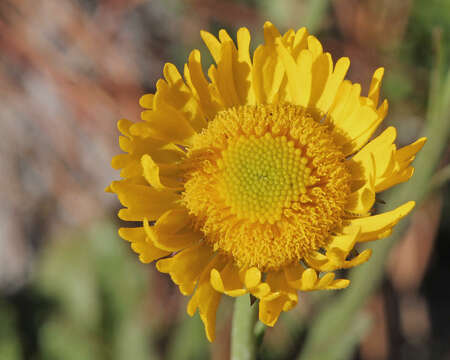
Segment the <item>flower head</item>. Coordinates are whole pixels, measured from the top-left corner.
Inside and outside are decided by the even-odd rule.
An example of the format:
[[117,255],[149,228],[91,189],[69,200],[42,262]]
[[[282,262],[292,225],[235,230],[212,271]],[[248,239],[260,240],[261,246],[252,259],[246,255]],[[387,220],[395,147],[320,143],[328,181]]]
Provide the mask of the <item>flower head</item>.
[[340,58],[334,65],[330,53],[324,52],[319,41],[304,28],[281,35],[273,25],[267,22],[264,27],[265,44],[258,47],[250,58],[250,34],[245,27],[237,32],[237,45],[223,29],[219,33],[219,39],[206,32],[200,33],[216,63],[208,69],[208,80],[203,73],[199,50],[193,50],[184,69],[184,80],[173,64],[165,64],[164,79],[157,81],[155,94],[144,95],[139,102],[143,108],[142,122],[119,121],[120,145],[124,153],[113,158],[112,166],[121,171],[122,180],[113,182],[108,189],[116,193],[124,208],[119,213],[120,219],[142,222],[142,227],[119,229],[119,235],[129,241],[143,263],[156,261],[157,270],[169,274],[184,295],[192,295],[187,311],[192,316],[198,308],[210,342],[214,339],[215,315],[222,293],[234,297],[249,293],[259,299],[259,319],[272,327],[282,311],[287,311],[297,304],[299,291],[346,288],[350,280],[335,278],[335,270],[353,267],[367,261],[371,254],[369,249],[353,257],[349,255],[358,243],[387,237],[396,223],[410,212],[415,203],[409,202],[384,214],[372,215],[376,194],[411,177],[414,169],[409,165],[425,142],[424,138],[398,150],[395,145],[396,131],[391,126],[369,142],[387,113],[387,100],[378,105],[383,68],[375,70],[368,96],[361,96],[361,86],[344,79],[349,66],[348,58]]

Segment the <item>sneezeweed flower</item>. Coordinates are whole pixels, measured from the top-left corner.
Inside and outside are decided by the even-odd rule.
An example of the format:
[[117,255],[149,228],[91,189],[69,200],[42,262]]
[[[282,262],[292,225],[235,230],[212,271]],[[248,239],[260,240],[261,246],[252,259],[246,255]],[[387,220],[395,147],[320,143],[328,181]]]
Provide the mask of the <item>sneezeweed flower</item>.
[[120,236],[129,241],[143,263],[155,261],[158,271],[169,274],[183,295],[192,295],[187,310],[191,317],[198,309],[210,341],[214,340],[216,310],[223,294],[236,297],[249,293],[259,299],[259,318],[265,325],[274,326],[281,312],[291,310],[298,303],[298,291],[341,289],[349,286],[349,280],[335,278],[335,270],[353,267],[369,260],[371,249],[353,256],[356,244],[387,237],[396,223],[411,211],[415,202],[408,202],[389,212],[371,215],[377,193],[409,179],[414,172],[410,164],[425,142],[424,138],[398,150],[395,144],[396,130],[391,126],[369,142],[388,112],[387,100],[378,105],[383,68],[375,70],[367,97],[361,95],[361,86],[344,79],[349,66],[349,58],[340,58],[334,65],[331,55],[323,50],[321,43],[304,28],[282,34],[268,21],[264,27],[265,44],[258,46],[251,59],[249,49],[250,35],[246,27],[237,31],[237,46],[224,29],[219,32],[219,39],[206,32],[200,33],[216,63],[208,69],[208,80],[203,73],[199,50],[192,51],[184,68],[184,80],[172,63],[164,66],[164,79],[157,81],[155,94],[148,94],[140,98],[143,122],[119,121],[120,145],[125,154],[114,156],[112,166],[121,171],[122,180],[112,182],[108,190],[116,193],[124,208],[118,214],[122,220],[143,222],[141,227],[119,229]]

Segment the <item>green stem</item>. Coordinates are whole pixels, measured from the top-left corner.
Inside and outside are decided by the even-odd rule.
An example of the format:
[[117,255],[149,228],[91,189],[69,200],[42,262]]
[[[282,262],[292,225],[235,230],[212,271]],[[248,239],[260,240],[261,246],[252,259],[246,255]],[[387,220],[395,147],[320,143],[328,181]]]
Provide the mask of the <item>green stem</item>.
[[250,307],[250,299],[246,296],[239,296],[235,301],[231,337],[231,360],[254,360],[256,357],[256,340],[254,330],[257,319],[258,308],[256,304]]

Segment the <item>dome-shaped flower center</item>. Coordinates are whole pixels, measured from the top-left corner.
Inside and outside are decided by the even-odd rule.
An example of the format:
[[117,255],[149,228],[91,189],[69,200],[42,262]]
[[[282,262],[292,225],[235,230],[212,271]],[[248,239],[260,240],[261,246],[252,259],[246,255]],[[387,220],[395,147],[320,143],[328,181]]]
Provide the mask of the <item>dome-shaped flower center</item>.
[[345,158],[327,126],[313,119],[302,107],[286,104],[274,105],[243,106],[219,112],[204,131],[195,137],[193,145],[189,150],[186,166],[185,190],[182,197],[183,203],[194,217],[196,225],[205,235],[204,239],[216,250],[233,256],[237,264],[243,267],[256,266],[262,271],[278,269],[283,266],[300,260],[311,251],[325,246],[331,231],[342,224],[344,209],[350,189],[349,184],[350,176],[345,166]]
[[275,137],[270,133],[266,133],[263,137],[257,138],[253,135],[248,138],[241,136],[231,143],[228,148],[222,151],[222,159],[218,159],[218,166],[223,172],[223,184],[226,204],[230,206],[232,212],[236,214],[238,218],[246,218],[252,221],[258,220],[261,224],[267,221],[273,223],[281,218],[283,208],[288,208],[293,201],[298,201],[300,194],[306,193],[306,188],[309,184],[309,179],[312,169],[307,167],[308,159],[302,155],[302,150],[295,147],[292,140],[288,141],[285,136]]

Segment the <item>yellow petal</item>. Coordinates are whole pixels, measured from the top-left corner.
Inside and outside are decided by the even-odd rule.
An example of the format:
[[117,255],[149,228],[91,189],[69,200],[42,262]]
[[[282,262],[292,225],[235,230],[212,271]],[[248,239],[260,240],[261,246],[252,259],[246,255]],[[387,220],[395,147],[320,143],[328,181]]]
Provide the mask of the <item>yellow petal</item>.
[[[329,98],[324,98],[319,100],[317,105],[320,110],[326,106],[321,104],[323,102],[329,106],[329,111],[327,115],[327,119],[330,123],[334,124],[335,120],[347,105],[349,99],[353,92],[354,87],[352,83],[348,80],[343,80],[338,87],[338,89],[333,99],[329,100]],[[341,59],[337,62],[336,67],[339,63]],[[331,101],[331,107],[329,104]],[[324,90],[327,91],[327,89]]]
[[277,52],[283,63],[285,69],[288,82],[288,88],[292,103],[296,105],[307,107],[311,96],[312,76],[312,68],[313,56],[310,50],[302,50],[299,55],[298,62],[296,63],[292,56],[284,46],[281,41],[281,39],[276,39],[276,46]]
[[282,37],[274,25],[267,21],[264,25],[264,32],[265,44],[257,47],[253,55],[253,62],[251,78],[253,91],[255,95],[255,101],[259,104],[264,104],[275,103],[280,91],[280,86],[283,81],[284,75],[284,68],[276,53],[275,46],[275,40]]
[[335,277],[335,274],[333,273],[326,273],[320,278],[319,279],[317,284],[316,287],[319,290],[326,289],[333,281]]
[[380,178],[386,174],[392,159],[395,149],[393,143],[396,137],[396,130],[392,127],[388,127],[388,128],[362,148],[352,159],[354,161],[365,167],[371,166],[372,162],[372,154],[375,161],[375,170],[376,178]]
[[[328,257],[321,253],[316,251],[314,251],[305,256],[305,260],[308,266],[309,266],[318,271],[330,271],[335,270],[334,265],[330,260]],[[297,275],[298,276],[291,275],[292,279],[293,280],[289,280],[293,282],[295,281],[299,281],[299,276]]]
[[273,327],[278,319],[279,316],[286,302],[286,298],[281,296],[271,300],[261,300],[259,306],[259,320],[267,326]]
[[127,209],[120,209],[119,216],[122,220],[135,221],[142,221],[144,218],[153,219],[157,218],[171,208],[176,207],[175,202],[179,199],[179,195],[172,192],[164,191],[156,191],[149,186],[132,184],[132,183],[125,181],[116,181],[111,184],[111,189],[117,194],[120,201]]
[[[350,65],[349,59],[345,57],[339,59],[336,63],[333,73],[329,77],[324,89],[317,102],[316,105],[317,108],[325,114],[329,109],[336,97],[338,93],[339,95],[338,89],[340,88],[343,81]],[[346,85],[343,86],[350,90],[350,87],[346,87]],[[345,97],[345,93],[341,95]]]
[[128,165],[129,161],[129,155],[127,154],[120,154],[115,156],[114,156],[111,161],[111,167],[114,169],[118,170],[123,168]]
[[322,45],[318,39],[315,36],[311,35],[307,37],[308,47],[309,51],[310,50],[312,54],[313,63],[321,54],[322,56],[323,50],[323,49]]
[[[312,77],[311,94],[309,102],[309,108],[316,108],[316,104],[319,99],[323,93],[325,87],[329,78],[330,78],[333,66],[331,56],[329,53],[325,53],[319,55],[314,61],[312,65]],[[322,116],[322,114],[319,115]]]
[[373,125],[377,123],[378,116],[375,110],[369,106],[365,106],[355,105],[355,110],[350,113],[346,118],[341,118],[336,122],[336,126],[345,136],[345,141],[339,141],[337,142],[343,145],[356,139],[370,129]]
[[[157,112],[161,110],[163,111],[168,107],[169,107],[179,113],[178,117],[182,117],[196,132],[200,132],[206,125],[206,119],[201,107],[197,99],[189,86],[187,86],[176,67],[170,63],[166,63],[163,70],[165,80],[161,79],[156,82],[156,91],[153,102],[153,110]],[[147,110],[142,113],[143,120],[152,112]]]
[[349,260],[344,259],[341,254],[337,254],[337,249],[332,249],[328,255],[332,260],[334,266],[328,267],[327,271],[339,269],[344,269],[354,267],[359,265],[367,261],[370,257],[372,253],[372,249],[366,249],[356,256]]
[[220,61],[222,53],[221,46],[220,42],[219,42],[215,36],[210,33],[205,31],[201,31],[200,34],[204,42],[212,56],[216,64]]
[[200,50],[193,50],[189,56],[188,63],[185,68],[185,77],[188,85],[193,93],[198,99],[199,104],[202,108],[207,120],[211,121],[219,110],[221,106],[213,95],[209,89],[209,84],[204,75],[202,67]]
[[287,47],[292,54],[292,49],[295,38],[295,32],[293,29],[289,29],[286,33],[282,35],[282,41],[284,45]]
[[245,286],[250,289],[256,287],[261,281],[261,274],[260,270],[255,267],[252,267],[245,272],[245,278],[244,283],[245,281]]
[[205,328],[206,336],[211,343],[215,338],[215,325],[217,309],[221,298],[221,294],[214,290],[210,282],[210,273],[213,268],[220,269],[227,263],[227,258],[220,256],[215,256],[204,270],[201,275],[195,292],[188,304],[187,311],[190,316],[194,315],[196,310],[198,309]]
[[147,109],[151,109],[153,108],[154,94],[146,94],[142,96],[141,96],[139,100],[139,103],[141,107]]
[[199,277],[204,270],[206,266],[210,261],[212,254],[210,247],[203,244],[198,244],[179,252],[172,257],[160,260],[155,264],[159,272],[171,274],[172,281],[179,286],[185,296],[192,293],[199,278]]
[[263,26],[264,36],[265,43],[268,45],[272,45],[272,47],[275,43],[276,39],[281,37],[281,35],[277,28],[270,22],[266,21]]
[[296,31],[292,47],[292,55],[295,61],[297,62],[299,54],[300,54],[301,50],[306,49],[308,46],[308,39],[309,35],[307,29],[303,27]]
[[250,289],[249,290],[250,293],[257,298],[261,299],[267,297],[271,290],[270,287],[267,283],[261,283],[256,286]]
[[347,279],[339,279],[335,280],[335,274],[333,273],[328,273],[326,274],[320,278],[316,286],[317,290],[334,290],[341,289],[347,287],[350,283],[351,282]]
[[211,272],[211,277],[210,279],[212,287],[217,291],[221,293],[224,293],[225,291],[225,286],[223,283],[222,277],[217,269],[212,269]]
[[276,272],[269,272],[267,276],[266,283],[270,286],[271,290],[278,294],[272,297],[270,295],[266,297],[261,298],[259,308],[259,319],[265,324],[269,326],[273,326],[277,320],[282,310],[283,311],[287,311],[291,309],[297,304],[298,298],[297,291],[291,287],[287,280],[283,271]]
[[360,229],[356,228],[353,233],[346,235],[343,234],[330,237],[330,240],[327,246],[327,251],[330,250],[336,249],[343,253],[344,260],[353,248],[357,241],[360,234]]
[[344,144],[343,151],[344,155],[348,156],[355,153],[364,146],[373,135],[386,116],[388,108],[388,101],[385,99],[382,104],[376,112],[378,116],[377,120],[373,122],[371,126],[370,126],[363,132],[358,136],[348,143]]
[[[321,271],[335,271],[333,270],[348,268],[356,266],[368,260],[371,255],[371,250],[367,249],[358,255],[347,261],[350,252],[354,247],[356,243],[359,239],[361,234],[360,229],[355,229],[354,233],[347,235],[340,235],[332,237],[330,242],[327,247],[325,255],[319,254],[314,255],[316,259],[320,259],[321,264],[316,268]],[[312,261],[311,266],[315,267],[314,261]],[[322,261],[324,258],[327,261]]]
[[414,159],[416,153],[422,148],[426,141],[426,138],[420,138],[415,142],[398,150],[393,151],[392,158],[386,170],[382,176],[377,177],[377,180],[375,184],[375,191],[380,192],[388,188],[397,184],[408,180],[413,175],[414,169],[410,166],[409,166]]
[[132,152],[134,148],[132,141],[127,137],[123,136],[119,136],[119,146],[123,152]]
[[346,80],[342,84],[340,90],[330,110],[329,114],[329,118],[332,123],[338,126],[339,122],[345,123],[350,115],[355,111],[361,106],[360,102],[361,86],[360,84],[352,84],[350,81]]
[[343,289],[349,286],[350,284],[350,280],[346,279],[339,279],[335,281],[326,287],[327,290],[334,290]]
[[183,145],[190,145],[192,137],[196,132],[183,115],[168,105],[160,105],[159,110],[150,110],[142,112],[142,119],[148,122],[147,127],[148,131],[152,137],[163,140],[177,142]]
[[382,79],[384,74],[384,69],[385,68],[381,67],[374,72],[370,86],[368,97],[373,101],[375,107],[378,105],[379,98]]
[[251,37],[248,28],[240,28],[237,33],[237,41],[238,55],[237,60],[234,65],[235,71],[235,80],[237,85],[236,87],[239,99],[241,104],[252,105],[257,104],[251,83],[252,75],[252,65],[249,50]]
[[296,281],[300,279],[305,269],[304,266],[299,263],[295,263],[285,267],[284,270],[285,276],[288,283]]
[[[152,132],[147,123],[134,123],[128,122],[125,124],[126,128],[127,138],[123,137],[120,140],[122,149],[129,154],[120,154],[112,158],[111,166],[116,169],[121,169],[120,177],[127,178],[139,177],[143,175],[143,170],[141,164],[141,158],[143,155],[150,154],[161,171],[160,175],[164,178],[164,182],[173,187],[179,185],[172,186],[179,175],[179,172],[175,164],[185,157],[184,151],[172,144],[151,138]],[[172,178],[166,179],[167,175]]]
[[350,194],[348,198],[348,202],[345,209],[350,213],[363,214],[367,214],[375,203],[375,192],[373,188],[370,184],[366,184],[366,185],[362,187],[356,191]]
[[[231,40],[223,43],[221,48],[222,52],[220,61],[217,64],[217,86],[224,102],[225,106],[229,107],[240,104],[240,101],[237,92],[236,85],[234,79],[234,74],[233,61],[236,54],[236,50],[234,45]],[[249,85],[247,83],[247,88],[248,90]],[[246,84],[243,84],[244,88]]]
[[[161,172],[165,175],[172,172],[169,170],[174,167],[178,163],[185,159],[186,153],[182,150],[176,145],[172,143],[157,146],[157,144],[153,145],[154,141],[148,145],[146,141],[143,145],[147,148],[148,155],[149,153],[154,160],[154,161],[159,164]],[[169,165],[172,167],[162,166],[163,165]]]
[[178,251],[187,247],[191,246],[202,238],[202,234],[198,231],[194,231],[191,225],[191,219],[186,210],[187,209],[182,208],[178,209],[172,209],[163,214],[156,222],[154,226],[149,226],[148,221],[144,218],[144,229],[147,235],[154,245],[164,250],[171,251]]
[[252,79],[252,85],[257,103],[264,104],[273,103],[275,98],[278,93],[284,77],[284,69],[275,52],[275,48],[271,49],[269,45],[259,45],[255,51],[253,56]]
[[318,278],[317,276],[317,272],[310,268],[308,269],[307,269],[302,273],[301,282],[299,289],[303,291],[314,290]]
[[221,293],[234,297],[241,296],[248,293],[239,277],[239,269],[237,268],[232,260],[220,271],[216,269],[211,269],[211,279],[210,277],[211,284],[215,290]]
[[134,123],[130,128],[130,132],[133,136],[137,137],[146,138],[154,137],[155,131],[148,123],[144,122],[137,122],[139,123]]
[[[276,47],[277,53],[281,60],[287,77],[287,86],[291,101],[298,106],[300,103],[300,90],[302,83],[300,78],[299,80],[299,70],[296,63],[294,59],[282,43],[279,37],[276,41]],[[305,62],[305,58],[308,56],[304,52],[308,50],[302,50],[302,62]],[[311,84],[306,83],[306,87]],[[307,90],[309,94],[309,89],[307,89]],[[305,71],[303,71],[304,76]]]
[[427,140],[427,138],[423,137],[413,143],[409,145],[403,147],[397,150],[396,155],[396,161],[401,162],[408,161],[415,156],[418,151],[420,151],[422,147],[423,147]]
[[270,292],[270,287],[267,283],[261,282],[262,278],[261,271],[255,267],[253,267],[244,271],[244,282],[245,286],[254,297],[261,298],[266,297]]
[[132,242],[145,242],[146,240],[146,235],[144,230],[143,227],[137,227],[135,228],[119,228],[118,233],[120,237],[127,241]]
[[170,177],[165,179],[165,183],[171,183],[167,185],[162,184],[161,180],[160,171],[160,166],[154,162],[151,156],[146,154],[141,157],[141,163],[143,171],[143,175],[150,185],[154,187],[157,191],[168,190],[183,190],[183,185],[177,182],[176,179]]
[[250,104],[254,103],[254,97],[251,82],[251,66],[249,50],[250,39],[250,35],[247,29],[241,28],[238,32],[237,36],[238,44],[238,50],[231,38],[225,30],[220,30],[219,35],[220,43],[215,37],[208,33],[203,32],[202,36],[214,59],[218,68],[210,68],[209,74],[212,82],[218,90],[225,106],[229,107],[237,105]]
[[171,253],[155,247],[151,242],[147,241],[146,235],[142,227],[138,228],[119,228],[119,236],[128,241],[132,242],[132,249],[140,255],[140,260],[144,263],[148,263],[161,258],[167,256]]
[[133,123],[129,120],[125,119],[120,119],[117,124],[117,127],[120,132],[124,135],[128,136],[130,135],[129,130],[129,129]]
[[381,192],[387,189],[400,183],[406,182],[407,181],[411,178],[414,173],[414,168],[411,166],[399,172],[395,172],[397,173],[390,175],[392,176],[382,178],[376,185],[375,189],[377,192]]
[[159,167],[153,160],[150,155],[146,154],[141,158],[141,162],[143,170],[143,174],[148,183],[153,186],[156,190],[160,191],[162,190],[166,190],[167,188],[166,186],[162,185],[159,174]]
[[361,234],[358,241],[368,241],[378,239],[378,235],[387,231],[394,226],[414,208],[415,203],[414,201],[410,201],[391,211],[376,215],[355,219],[349,221],[350,224],[342,229],[343,233],[353,232],[353,230],[357,227],[361,228]]

